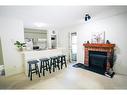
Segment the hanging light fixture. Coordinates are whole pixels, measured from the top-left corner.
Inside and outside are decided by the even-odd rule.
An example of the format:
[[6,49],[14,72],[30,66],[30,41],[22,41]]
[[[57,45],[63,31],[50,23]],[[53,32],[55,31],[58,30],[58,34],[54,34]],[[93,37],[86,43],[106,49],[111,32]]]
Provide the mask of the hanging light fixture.
[[85,14],[85,21],[87,21],[91,19],[90,15],[88,14],[89,13]]

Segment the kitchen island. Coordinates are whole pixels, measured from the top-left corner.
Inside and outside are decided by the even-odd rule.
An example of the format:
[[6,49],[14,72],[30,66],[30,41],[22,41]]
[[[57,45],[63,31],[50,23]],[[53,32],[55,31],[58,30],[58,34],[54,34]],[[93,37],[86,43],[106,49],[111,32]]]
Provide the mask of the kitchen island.
[[23,52],[24,66],[24,70],[26,75],[28,75],[28,63],[27,62],[31,60],[39,60],[41,58],[50,58],[50,57],[59,55],[64,54],[63,51],[64,50],[60,48],[58,49],[53,49],[43,50],[39,50],[25,51]]

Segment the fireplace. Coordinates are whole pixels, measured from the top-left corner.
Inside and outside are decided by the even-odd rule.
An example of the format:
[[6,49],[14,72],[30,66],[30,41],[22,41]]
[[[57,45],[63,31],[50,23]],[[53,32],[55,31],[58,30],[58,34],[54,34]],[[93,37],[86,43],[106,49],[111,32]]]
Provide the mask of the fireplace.
[[84,64],[88,67],[94,69],[99,70],[99,72],[103,73],[107,71],[113,67],[113,60],[114,50],[115,44],[83,44],[84,46]]

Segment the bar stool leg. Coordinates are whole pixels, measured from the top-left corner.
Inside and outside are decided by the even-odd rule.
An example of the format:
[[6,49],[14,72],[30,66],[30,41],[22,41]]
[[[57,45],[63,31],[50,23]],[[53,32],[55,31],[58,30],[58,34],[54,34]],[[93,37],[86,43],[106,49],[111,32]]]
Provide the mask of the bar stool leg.
[[55,72],[55,64],[53,62],[53,72]]
[[41,60],[40,69],[40,73],[42,73],[42,62]]
[[39,68],[37,65],[38,73],[39,77],[42,77],[40,75]]
[[30,77],[30,63],[29,66],[28,77]]
[[67,67],[66,61],[66,57],[65,60],[65,67]]
[[37,63],[36,66],[36,74],[38,74],[40,78],[40,76],[38,64]]
[[44,61],[43,64],[43,76],[45,76],[45,70]]
[[59,63],[58,62],[57,65],[59,71],[60,69]]
[[51,73],[51,66],[49,62],[49,59],[47,63],[48,65],[49,73]]
[[59,64],[58,66],[59,71],[60,69]]
[[29,72],[28,76],[30,76],[30,80],[32,81],[32,68],[30,63],[29,65]]
[[51,74],[51,67],[49,67],[49,71]]
[[45,71],[43,67],[43,76],[45,76]]
[[56,65],[58,68],[58,70],[60,70],[59,63],[58,59],[59,61],[58,56],[55,60]]
[[37,64],[35,64],[36,76],[38,72],[37,69]]
[[49,67],[48,61],[46,61],[46,71],[48,71],[48,65]]
[[30,71],[30,79],[32,82],[32,71]]
[[61,68],[62,70],[63,62],[63,57],[61,57]]
[[52,66],[52,65],[49,61],[49,71],[51,74]]

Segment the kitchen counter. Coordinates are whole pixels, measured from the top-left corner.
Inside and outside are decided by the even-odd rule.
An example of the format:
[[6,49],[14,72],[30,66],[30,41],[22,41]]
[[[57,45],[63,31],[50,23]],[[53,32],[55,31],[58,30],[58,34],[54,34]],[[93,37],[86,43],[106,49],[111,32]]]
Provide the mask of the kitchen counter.
[[28,65],[27,61],[35,59],[38,60],[41,58],[50,58],[50,57],[59,55],[64,54],[63,51],[64,50],[60,48],[58,49],[51,49],[45,50],[41,50],[37,51],[39,50],[26,51],[22,52],[24,61],[24,70],[26,75],[28,75]]

